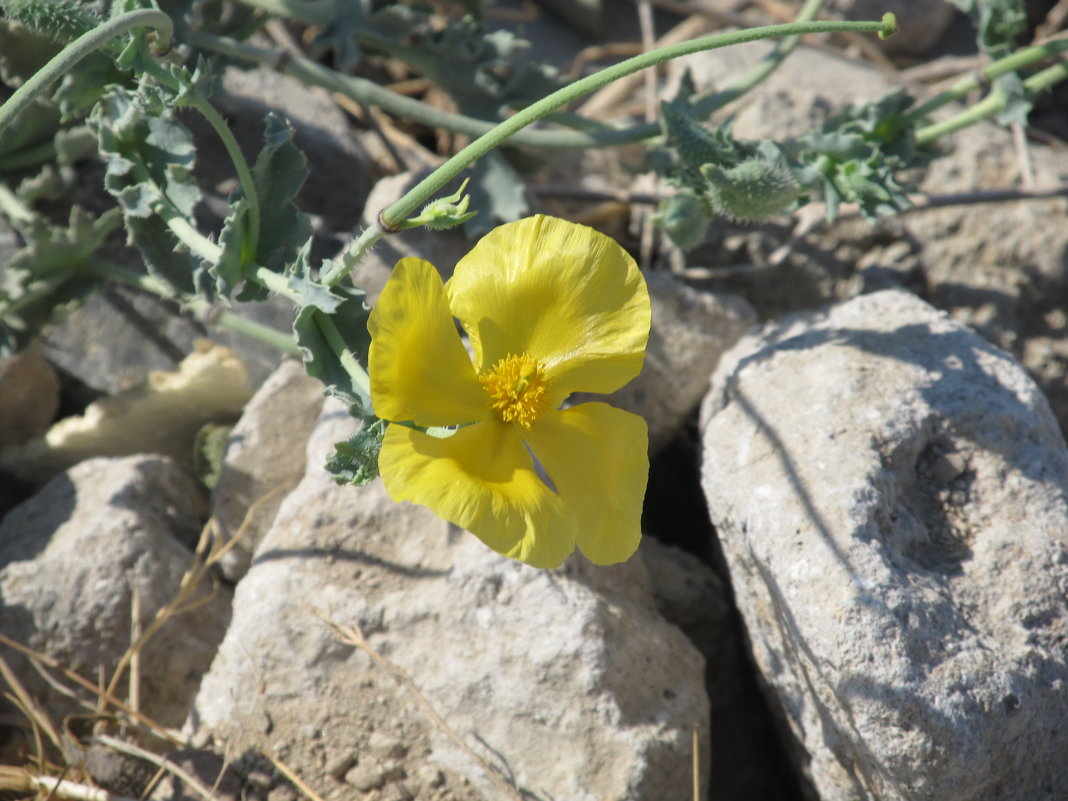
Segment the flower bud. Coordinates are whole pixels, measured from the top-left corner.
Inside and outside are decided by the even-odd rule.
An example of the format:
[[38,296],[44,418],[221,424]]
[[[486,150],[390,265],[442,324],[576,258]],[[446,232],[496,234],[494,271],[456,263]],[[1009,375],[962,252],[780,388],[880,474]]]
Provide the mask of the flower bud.
[[760,221],[785,210],[797,200],[798,186],[791,172],[786,168],[761,159],[748,159],[726,170],[712,164],[703,165],[700,171],[706,182],[706,196],[712,208],[719,213],[738,221]]

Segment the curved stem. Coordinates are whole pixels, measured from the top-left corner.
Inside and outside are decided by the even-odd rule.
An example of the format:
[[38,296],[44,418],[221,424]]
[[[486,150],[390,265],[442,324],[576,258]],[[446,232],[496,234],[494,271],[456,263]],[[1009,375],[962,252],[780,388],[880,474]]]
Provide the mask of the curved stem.
[[232,131],[218,111],[205,98],[194,94],[190,99],[190,104],[205,117],[222,142],[237,173],[243,194],[248,202],[248,227],[242,249],[242,262],[249,258],[255,258],[255,254],[249,253],[248,248],[253,247],[259,242],[260,224],[260,203],[256,186],[251,170]]
[[122,14],[106,21],[98,27],[82,35],[69,44],[12,94],[10,98],[0,107],[0,132],[18,116],[36,97],[44,93],[55,82],[91,53],[106,45],[114,38],[135,28],[150,27],[157,31],[159,48],[164,49],[169,48],[173,32],[173,23],[170,17],[161,11],[154,9],[143,9]]
[[[811,33],[842,31],[862,31],[891,33],[896,29],[893,19],[876,22],[810,22],[781,24],[712,35],[665,47],[633,57],[575,82],[554,92],[520,111],[462,149],[382,213],[379,220],[387,227],[396,227],[468,165],[524,128],[559,108],[620,78],[671,59],[708,50],[781,36],[799,36]],[[333,268],[323,278],[324,283],[333,286],[342,280],[361,258],[385,232],[377,223],[366,230],[344,250]]]
[[[927,145],[944,135],[958,131],[995,115],[1006,107],[1006,97],[1001,91],[994,91],[982,100],[949,119],[918,130],[915,137],[917,145]],[[1031,76],[1022,83],[1027,95],[1034,95],[1068,78],[1068,62],[1062,61]]]
[[[499,123],[474,118],[430,107],[419,101],[393,92],[366,79],[342,74],[306,58],[202,33],[190,35],[190,43],[196,47],[230,57],[263,65],[284,73],[305,83],[345,95],[360,103],[377,107],[395,116],[474,137],[481,136],[494,128]],[[629,130],[616,129],[595,134],[572,131],[525,131],[515,137],[514,144],[533,147],[554,148],[583,148],[638,141]]]
[[[203,49],[270,67],[312,85],[342,94],[358,102],[380,108],[392,115],[473,137],[480,137],[495,129],[499,122],[482,120],[429,107],[419,101],[393,92],[368,80],[341,74],[308,59],[206,34],[196,33],[189,38],[192,45]],[[618,128],[579,118],[571,122],[571,127],[588,130],[519,130],[510,137],[510,144],[517,146],[556,149],[598,148],[636,143],[661,134],[660,126],[654,123]],[[696,96],[691,101],[692,114],[698,118],[707,116],[748,91],[774,70],[799,43],[802,32],[783,40],[778,47],[739,78],[734,85],[725,90]],[[807,0],[794,25],[809,20],[825,4],[825,0]],[[554,122],[566,123],[568,118],[554,115]]]
[[593,92],[622,77],[668,60],[695,53],[763,39],[835,31],[860,31],[879,32],[892,31],[894,25],[881,22],[822,22],[788,23],[712,35],[666,47],[633,57],[573,83],[528,106],[461,150],[405,195],[383,212],[382,219],[387,226],[398,224],[472,162],[510,137],[516,132],[556,109],[586,94]]

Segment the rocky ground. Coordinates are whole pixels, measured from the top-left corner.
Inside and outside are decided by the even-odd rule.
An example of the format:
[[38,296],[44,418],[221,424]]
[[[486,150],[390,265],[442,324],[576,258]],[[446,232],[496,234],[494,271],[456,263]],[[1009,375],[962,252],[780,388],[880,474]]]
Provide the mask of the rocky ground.
[[[1008,130],[986,123],[962,132],[916,183],[946,203],[871,224],[855,216],[807,227],[798,217],[745,227],[717,223],[702,246],[685,255],[661,243],[642,251],[639,205],[609,200],[611,193],[656,189],[633,174],[634,151],[566,153],[545,160],[530,178],[534,208],[602,227],[644,258],[655,314],[644,373],[611,401],[648,419],[654,456],[640,551],[628,564],[600,569],[575,556],[559,571],[538,571],[502,558],[421,508],[393,505],[377,483],[362,489],[334,485],[321,464],[354,424],[295,363],[192,320],[150,297],[117,287],[92,300],[25,355],[0,366],[0,630],[9,696],[21,699],[1,715],[0,762],[21,767],[33,749],[32,721],[52,721],[71,778],[135,798],[147,788],[158,753],[178,767],[148,789],[152,798],[376,799],[690,799],[695,759],[702,799],[849,801],[1036,801],[1068,797],[1068,456],[1062,431],[1068,422],[1068,198],[971,203],[973,193],[1020,186],[1025,162],[1039,185],[1053,185],[1068,172],[1057,114],[1043,111],[1047,126],[1021,150]],[[314,215],[324,255],[439,157],[410,137],[395,140],[410,170],[397,170],[373,135],[354,126],[330,98],[270,72],[227,72],[222,105],[238,135],[256,140],[267,105],[291,117],[313,172],[300,204]],[[939,4],[895,3],[907,31],[882,67],[836,40],[814,42],[732,110],[736,135],[753,138],[803,131],[838,108],[920,80],[904,67],[954,52],[965,24]],[[384,241],[355,278],[374,293],[398,257],[416,253],[447,271],[468,246],[460,233],[413,232]],[[755,45],[691,57],[660,76],[666,94],[687,66],[699,85],[719,85],[765,52]],[[234,422],[219,483],[210,493],[192,477],[192,439],[206,422]],[[591,41],[547,13],[528,32],[561,60]],[[119,670],[123,676],[110,691],[140,731],[94,716],[101,690]],[[204,130],[204,186],[228,192]],[[248,312],[285,329],[289,309],[274,300]],[[600,97],[607,115],[642,97],[638,82],[621,97]],[[0,264],[16,241],[0,219]],[[564,195],[578,189],[603,195],[579,202]],[[100,174],[85,166],[87,194]],[[213,544],[210,568],[195,567]]]

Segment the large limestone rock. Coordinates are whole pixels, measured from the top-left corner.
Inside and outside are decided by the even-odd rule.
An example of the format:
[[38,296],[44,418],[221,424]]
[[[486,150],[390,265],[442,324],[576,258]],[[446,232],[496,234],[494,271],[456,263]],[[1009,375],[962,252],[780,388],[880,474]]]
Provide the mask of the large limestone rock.
[[1068,600],[1068,452],[1041,391],[1011,357],[906,292],[888,291],[858,298],[825,311],[784,320],[742,340],[720,363],[703,415],[704,486],[758,664],[797,740],[807,754],[807,768],[823,801],[963,801],[983,798],[1022,801],[1068,797]]
[[[166,457],[140,456],[89,459],[49,482],[41,491],[10,512],[0,525],[0,632],[47,655],[94,682],[101,667],[108,681],[133,638],[132,604],[135,592],[140,600],[140,626],[147,627],[159,609],[176,597],[183,574],[190,568],[206,505],[199,489],[188,473]],[[184,720],[201,675],[207,668],[226,627],[229,592],[220,588],[192,615],[174,615],[141,650],[141,710],[164,725],[177,726]],[[21,680],[58,722],[64,714],[85,711],[17,660]],[[200,587],[189,600],[206,597],[212,587]],[[127,698],[127,682],[122,680],[119,696]]]
[[354,422],[330,401],[309,443],[305,479],[285,500],[236,592],[231,626],[202,685],[188,725],[197,742],[243,754],[249,748],[274,752],[326,799],[348,799],[373,790],[381,797],[498,798],[503,795],[433,721],[414,696],[361,651],[339,640],[317,615],[317,610],[342,625],[359,624],[376,650],[401,669],[464,742],[525,791],[579,801],[604,798],[663,799],[689,785],[691,732],[696,727],[707,744],[708,711],[703,659],[682,633],[659,616],[642,561],[597,569],[576,556],[560,571],[539,571],[494,554],[472,536],[452,528],[422,508],[392,504],[378,482],[362,489],[337,486],[321,468],[329,448],[352,433]]
[[241,542],[231,547],[219,563],[226,578],[235,582],[243,576],[255,547],[266,532],[286,495],[299,481],[305,471],[304,444],[316,424],[323,405],[323,383],[307,375],[301,361],[285,360],[249,401],[230,434],[219,480],[213,490],[212,510],[219,537],[225,541],[238,536]]

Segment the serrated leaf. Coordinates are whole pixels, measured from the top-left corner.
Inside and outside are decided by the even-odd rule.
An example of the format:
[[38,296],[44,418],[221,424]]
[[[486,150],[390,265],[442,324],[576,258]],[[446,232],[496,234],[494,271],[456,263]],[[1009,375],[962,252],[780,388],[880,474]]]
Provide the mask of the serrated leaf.
[[905,116],[914,99],[898,90],[863,106],[848,106],[825,122],[821,128],[783,145],[782,150],[793,164],[795,177],[811,191],[822,195],[827,206],[828,219],[834,220],[841,202],[856,202],[864,216],[871,219],[880,214],[897,213],[912,206],[908,196],[909,187],[896,177],[904,170],[921,166],[929,162],[933,152],[916,147],[913,127],[907,124]]
[[378,457],[387,424],[384,420],[374,419],[370,421],[365,420],[361,429],[348,439],[335,444],[335,452],[328,460],[325,466],[336,482],[359,486],[365,485],[378,476]]
[[956,6],[971,17],[977,26],[977,40],[982,50],[994,59],[999,58],[1011,52],[1016,38],[1025,30],[1027,23],[1027,15],[1018,0],[949,0]]
[[71,210],[68,225],[62,228],[39,216],[17,223],[26,245],[12,256],[0,272],[4,282],[0,290],[0,337],[9,351],[22,349],[49,323],[103,285],[104,280],[91,270],[90,259],[119,223],[119,212],[116,208],[96,218],[76,205]]
[[426,10],[395,4],[384,6],[377,0],[349,0],[349,2],[335,5],[336,17],[324,25],[312,41],[309,48],[311,56],[316,59],[331,51],[338,68],[344,72],[351,72],[358,64],[362,54],[359,41],[361,37],[371,37],[377,39],[395,39],[412,33],[418,24],[427,20],[429,15]]
[[1028,121],[1028,117],[1033,107],[1033,103],[1029,98],[1022,82],[1018,75],[1014,73],[1008,73],[995,79],[993,83],[993,90],[1003,98],[1004,106],[996,116],[996,120],[1003,125],[1018,124],[1026,127]]
[[90,55],[64,76],[53,95],[53,100],[58,104],[63,122],[84,117],[100,99],[107,87],[113,84],[126,84],[130,79],[130,73],[118,68],[112,59],[98,52]]
[[[263,267],[279,273],[296,259],[297,254],[311,236],[311,226],[307,216],[300,211],[293,201],[308,175],[306,158],[292,141],[293,131],[289,123],[270,113],[265,120],[264,145],[251,171],[259,203],[259,234],[253,242],[249,219],[250,203],[239,188],[231,195],[232,212],[227,218],[220,236],[221,256],[217,264],[207,269],[214,275],[219,294],[227,299],[244,279],[251,277],[253,270]],[[246,281],[236,298],[241,301],[263,301],[269,293],[256,281]]]
[[300,248],[312,234],[309,218],[292,203],[308,175],[307,160],[293,142],[293,130],[288,122],[274,114],[269,114],[265,120],[264,148],[259,155],[253,168],[253,175],[260,201],[260,235],[254,250],[258,263],[273,270],[279,270],[293,259]]

